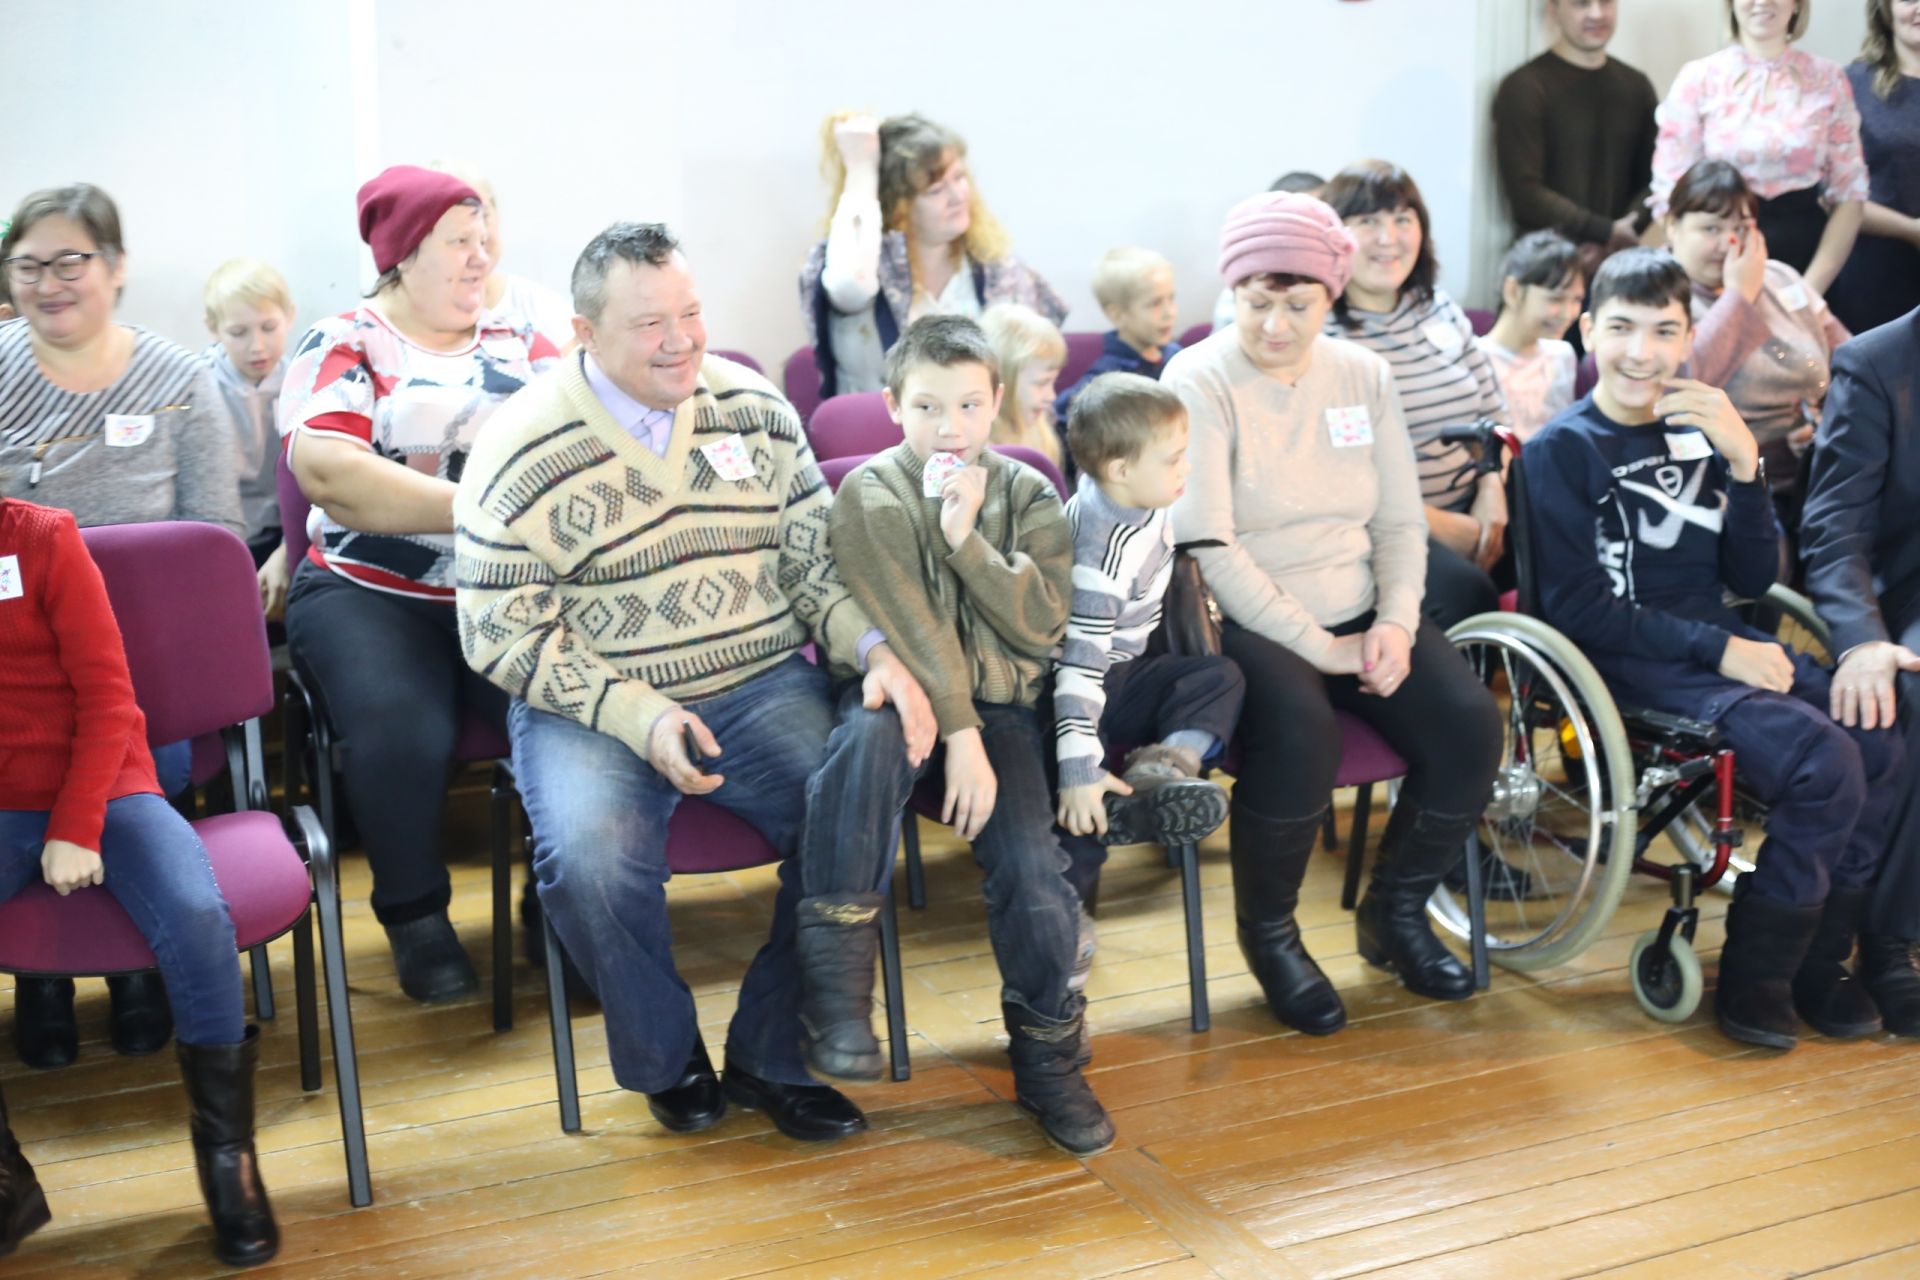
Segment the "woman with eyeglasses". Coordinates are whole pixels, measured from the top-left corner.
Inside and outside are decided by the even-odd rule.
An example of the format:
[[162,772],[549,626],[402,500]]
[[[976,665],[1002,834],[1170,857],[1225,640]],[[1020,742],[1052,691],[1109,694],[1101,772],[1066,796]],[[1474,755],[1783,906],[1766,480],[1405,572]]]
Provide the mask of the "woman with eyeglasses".
[[[117,206],[100,188],[83,183],[33,192],[22,201],[0,241],[0,270],[18,319],[0,324],[0,495],[71,511],[80,527],[185,519],[214,523],[244,537],[234,450],[224,402],[204,365],[189,351],[147,330],[115,320],[128,268]],[[79,1051],[71,979],[21,978],[16,985],[14,1043],[23,1062],[41,1069],[67,1065]],[[151,974],[111,978],[112,1044],[122,1054],[154,1053],[165,1045],[173,1030],[164,988]],[[186,786],[190,757],[189,744],[178,742],[154,750],[161,787],[170,794]]]

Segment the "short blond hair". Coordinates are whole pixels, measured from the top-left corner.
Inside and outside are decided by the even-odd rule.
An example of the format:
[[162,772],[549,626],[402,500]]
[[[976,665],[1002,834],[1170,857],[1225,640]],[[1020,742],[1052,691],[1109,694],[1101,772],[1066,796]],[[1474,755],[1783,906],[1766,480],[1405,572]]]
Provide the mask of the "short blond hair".
[[1068,352],[1063,335],[1045,316],[1020,303],[1000,303],[986,309],[979,321],[998,363],[1000,383],[1006,390],[989,438],[996,443],[1022,445],[1038,449],[1058,466],[1064,465],[1064,455],[1058,435],[1053,429],[1037,428],[1022,417],[1016,392],[1027,367],[1041,362],[1064,367]]
[[1146,278],[1154,270],[1164,268],[1171,271],[1171,263],[1159,253],[1138,246],[1125,246],[1108,250],[1096,267],[1091,278],[1091,288],[1096,301],[1103,310],[1110,307],[1127,305],[1147,289]]
[[289,286],[281,273],[267,263],[251,258],[235,258],[222,263],[209,277],[202,292],[208,329],[217,329],[221,319],[235,302],[269,303],[277,306],[290,316],[295,312]]

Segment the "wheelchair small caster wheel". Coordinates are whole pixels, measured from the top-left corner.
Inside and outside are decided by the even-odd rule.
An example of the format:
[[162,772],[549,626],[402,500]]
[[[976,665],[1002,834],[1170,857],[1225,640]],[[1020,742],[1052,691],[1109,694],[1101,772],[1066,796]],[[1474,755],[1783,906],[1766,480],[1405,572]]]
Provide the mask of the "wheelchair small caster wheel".
[[1629,967],[1634,994],[1644,1011],[1656,1020],[1673,1023],[1683,1022],[1697,1010],[1703,994],[1703,976],[1699,961],[1691,945],[1683,935],[1675,932],[1664,946],[1660,945],[1658,929],[1642,934],[1632,950]]

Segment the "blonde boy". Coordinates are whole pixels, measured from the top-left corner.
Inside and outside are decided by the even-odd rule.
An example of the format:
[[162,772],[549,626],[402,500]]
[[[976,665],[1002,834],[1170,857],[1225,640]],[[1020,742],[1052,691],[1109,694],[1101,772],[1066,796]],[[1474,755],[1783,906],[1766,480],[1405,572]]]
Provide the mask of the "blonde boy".
[[1102,353],[1080,379],[1060,394],[1056,402],[1056,421],[1066,421],[1073,398],[1093,378],[1108,372],[1132,372],[1157,380],[1168,361],[1181,349],[1173,337],[1177,320],[1175,281],[1171,265],[1161,254],[1139,247],[1122,247],[1108,251],[1096,268],[1090,287],[1113,329],[1105,334]]

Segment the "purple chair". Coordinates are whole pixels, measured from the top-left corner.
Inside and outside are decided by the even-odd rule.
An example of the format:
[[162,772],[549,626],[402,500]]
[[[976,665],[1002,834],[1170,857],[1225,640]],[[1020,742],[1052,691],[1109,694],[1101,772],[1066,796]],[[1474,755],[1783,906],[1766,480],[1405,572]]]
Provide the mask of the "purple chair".
[[804,346],[790,355],[783,366],[782,384],[786,397],[794,407],[804,426],[810,423],[813,414],[821,402],[821,378],[812,346]]
[[1074,385],[1098,359],[1104,347],[1104,332],[1069,332],[1063,334],[1067,350],[1066,360],[1058,376],[1057,386],[1063,390]]
[[[512,1027],[512,854],[509,835],[512,807],[517,798],[509,772],[500,767],[511,751],[504,732],[477,715],[467,716],[455,748],[455,764],[493,762],[489,832],[493,879],[493,1023],[498,1032]],[[294,661],[289,664],[283,719],[284,792],[290,804],[296,795],[307,794],[331,843],[337,840],[339,811],[335,788],[342,744],[328,717],[319,685]],[[289,567],[295,570],[311,551],[306,524],[312,507],[293,474],[283,450],[277,465],[277,486]],[[313,767],[310,780],[304,767],[310,750]]]
[[750,355],[740,351],[725,349],[709,349],[707,354],[714,355],[744,366],[764,376],[764,367]]
[[1466,308],[1465,312],[1473,332],[1477,336],[1483,336],[1490,332],[1496,320],[1496,313],[1489,310],[1473,308]]
[[1210,336],[1213,330],[1210,322],[1203,322],[1190,327],[1178,337],[1178,341],[1183,348],[1197,343]]
[[[232,915],[238,948],[263,958],[265,944],[291,932],[294,958],[301,1083],[307,1091],[322,1087],[310,912],[318,905],[344,1144],[353,1204],[370,1202],[365,1147],[331,849],[315,813],[302,805],[290,811],[290,830],[269,810],[258,719],[274,705],[272,671],[251,556],[230,532],[202,523],[170,522],[89,528],[82,535],[102,575],[122,634],[135,695],[146,718],[150,742],[170,742],[220,732],[239,810],[192,821]],[[0,972],[93,976],[152,969],[157,963],[141,934],[113,897],[102,888],[81,889],[64,898],[37,882],[0,907]]]
[[807,424],[808,438],[817,460],[848,456],[867,456],[881,452],[901,442],[903,438],[902,429],[888,416],[882,392],[867,392],[832,397],[819,403]]
[[1578,366],[1574,388],[1574,396],[1577,401],[1589,394],[1597,383],[1597,365],[1594,355],[1590,352],[1582,356]]

